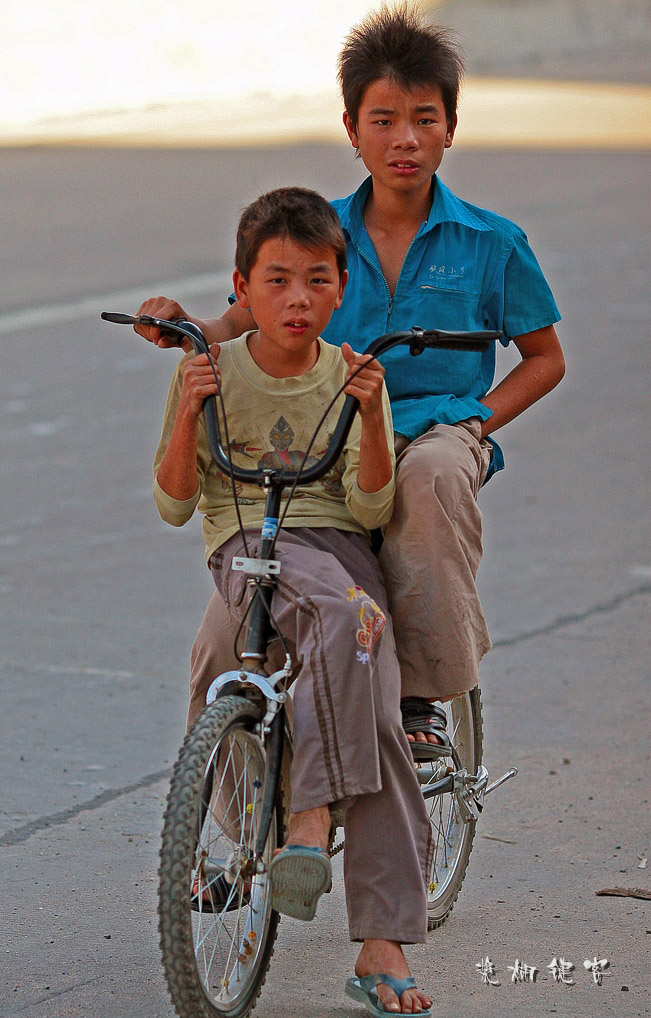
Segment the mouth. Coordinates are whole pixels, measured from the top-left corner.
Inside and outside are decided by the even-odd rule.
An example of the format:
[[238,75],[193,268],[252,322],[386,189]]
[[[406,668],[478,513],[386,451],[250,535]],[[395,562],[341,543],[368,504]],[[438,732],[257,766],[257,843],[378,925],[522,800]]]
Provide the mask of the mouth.
[[303,332],[309,327],[309,323],[306,319],[298,318],[285,322],[285,327],[293,332]]
[[420,168],[420,164],[411,160],[396,160],[389,163],[389,167],[396,172],[401,173],[412,173],[418,171]]

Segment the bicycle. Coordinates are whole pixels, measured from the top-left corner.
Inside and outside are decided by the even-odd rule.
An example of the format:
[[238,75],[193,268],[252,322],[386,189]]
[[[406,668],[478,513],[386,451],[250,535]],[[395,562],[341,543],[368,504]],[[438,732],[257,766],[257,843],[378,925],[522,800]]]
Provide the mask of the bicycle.
[[[292,680],[292,659],[286,652],[284,666],[269,676],[265,670],[269,642],[275,634],[270,603],[281,565],[273,559],[283,489],[311,483],[324,476],[339,459],[358,404],[348,395],[327,449],[319,461],[299,470],[246,469],[235,466],[222,443],[215,396],[205,401],[204,416],[211,453],[221,471],[234,482],[258,483],[266,490],[266,505],[259,558],[234,558],[232,567],[245,573],[252,595],[245,620],[242,668],[219,675],[209,689],[206,707],[184,741],[173,772],[164,821],[159,873],[159,928],[165,978],[179,1018],[244,1018],[252,1010],[263,986],[272,955],[280,916],[272,908],[267,870],[275,849],[284,843],[284,811],[293,739],[287,716],[288,690]],[[435,846],[428,890],[428,930],[440,926],[451,913],[465,875],[477,821],[485,796],[518,772],[513,767],[490,785],[482,758],[482,715],[478,688],[446,705],[452,751],[424,751],[412,743],[414,763],[429,810]],[[408,344],[414,356],[428,347],[483,351],[500,332],[461,333],[414,329],[377,338],[365,352],[377,356],[399,344]],[[192,323],[104,312],[102,319],[123,324],[157,325],[173,336],[190,339],[197,354],[209,352],[201,330]],[[331,844],[330,855],[340,851],[344,844]]]

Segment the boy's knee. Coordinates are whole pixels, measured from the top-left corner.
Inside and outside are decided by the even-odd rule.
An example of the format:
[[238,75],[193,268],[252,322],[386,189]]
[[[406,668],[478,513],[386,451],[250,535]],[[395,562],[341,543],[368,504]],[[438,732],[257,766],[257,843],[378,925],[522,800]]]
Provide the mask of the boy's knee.
[[414,511],[427,517],[440,506],[448,515],[452,515],[462,499],[469,494],[476,497],[479,489],[482,470],[482,453],[479,441],[466,431],[455,426],[440,425],[411,445],[401,460],[396,473],[397,499],[408,502]]
[[234,640],[238,627],[229,614],[227,606],[219,593],[215,591],[208,605],[195,639],[191,653],[191,689],[208,684],[221,672],[239,667],[234,651]]

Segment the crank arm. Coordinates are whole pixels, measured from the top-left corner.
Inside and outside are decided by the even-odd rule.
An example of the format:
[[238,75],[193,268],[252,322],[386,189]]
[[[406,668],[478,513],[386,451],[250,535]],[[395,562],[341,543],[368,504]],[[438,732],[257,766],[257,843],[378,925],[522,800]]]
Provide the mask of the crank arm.
[[467,787],[457,796],[462,816],[465,822],[476,820],[483,809],[484,798],[490,792],[517,774],[517,768],[511,768],[504,774],[489,785],[487,784],[488,778],[488,771],[481,765],[478,772],[477,782]]
[[456,794],[462,819],[466,823],[476,821],[483,808],[483,798],[488,781],[488,770],[480,764],[475,779],[462,772],[455,775]]

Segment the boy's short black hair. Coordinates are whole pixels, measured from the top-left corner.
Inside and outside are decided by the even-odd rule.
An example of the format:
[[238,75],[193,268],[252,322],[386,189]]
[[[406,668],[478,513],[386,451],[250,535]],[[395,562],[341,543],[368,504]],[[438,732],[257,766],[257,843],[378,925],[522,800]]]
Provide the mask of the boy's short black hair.
[[236,267],[247,281],[263,242],[278,237],[286,237],[307,249],[331,248],[335,255],[340,278],[346,269],[346,243],[337,213],[324,197],[312,190],[299,187],[283,187],[261,195],[243,211],[238,225],[235,260]]
[[339,57],[338,76],[346,110],[356,127],[361,102],[368,86],[377,80],[388,76],[407,91],[419,86],[435,85],[440,89],[448,123],[452,123],[456,114],[460,86],[464,71],[461,53],[450,32],[438,26],[426,24],[417,11],[411,10],[404,3],[392,9],[384,7],[379,11],[369,15],[350,32]]

